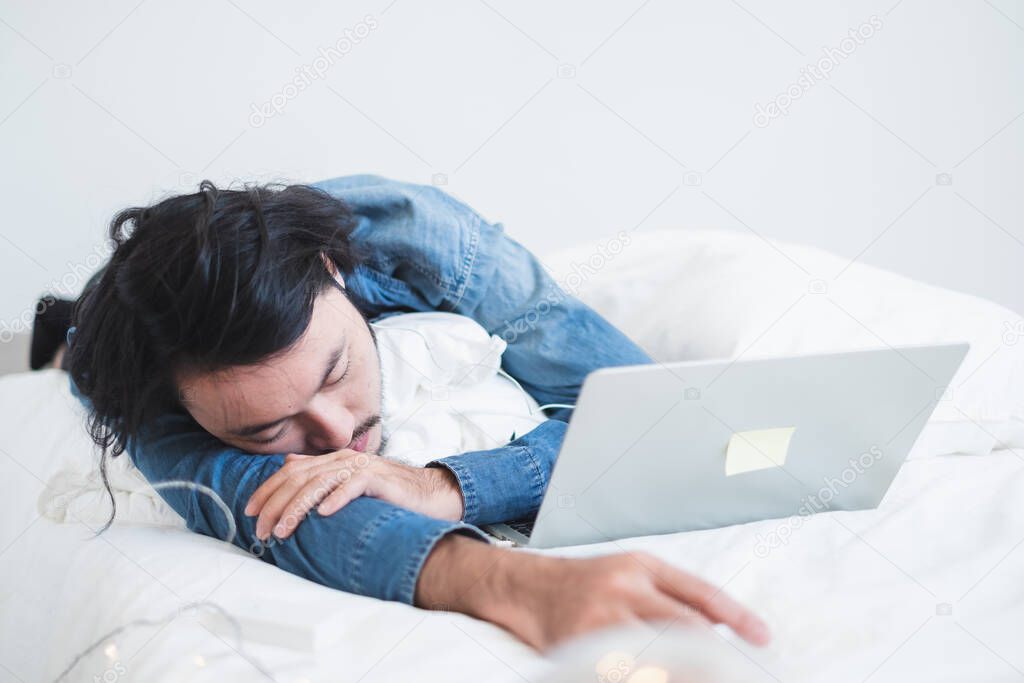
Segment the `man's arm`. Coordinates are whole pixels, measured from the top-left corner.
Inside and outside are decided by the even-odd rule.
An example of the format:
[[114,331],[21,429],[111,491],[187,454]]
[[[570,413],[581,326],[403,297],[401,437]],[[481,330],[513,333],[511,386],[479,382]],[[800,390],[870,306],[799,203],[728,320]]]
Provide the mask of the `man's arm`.
[[[487,542],[484,534],[468,524],[432,518],[372,497],[358,498],[332,516],[319,516],[314,512],[289,539],[261,541],[256,535],[256,517],[244,515],[245,504],[259,485],[280,468],[285,455],[252,455],[230,447],[207,433],[188,415],[168,414],[157,419],[142,432],[136,442],[129,441],[129,453],[137,467],[152,485],[177,481],[206,487],[216,493],[216,497],[187,484],[158,488],[161,495],[193,531],[231,542],[252,554],[283,569],[326,586],[363,595],[413,604],[419,570],[439,539],[454,532]],[[216,498],[224,503],[232,518],[228,519]]]
[[[523,518],[537,511],[544,495],[567,424],[558,420],[547,420],[522,437],[499,448],[460,454],[433,461],[425,468],[415,467],[384,458],[369,458],[366,454],[345,449],[317,456],[292,454],[285,457],[283,465],[257,489],[246,508],[247,514],[260,515],[256,528],[258,537],[267,538],[273,532],[278,538],[286,538],[302,524],[312,509],[327,517],[363,496],[379,498],[429,516],[479,525]],[[312,458],[318,460],[315,468],[308,467]]]
[[463,520],[476,526],[520,519],[535,513],[539,508],[548,484],[567,426],[566,422],[553,419],[539,425],[522,437],[500,448],[459,454],[433,461],[427,465],[445,467],[454,475],[462,494],[464,509]]

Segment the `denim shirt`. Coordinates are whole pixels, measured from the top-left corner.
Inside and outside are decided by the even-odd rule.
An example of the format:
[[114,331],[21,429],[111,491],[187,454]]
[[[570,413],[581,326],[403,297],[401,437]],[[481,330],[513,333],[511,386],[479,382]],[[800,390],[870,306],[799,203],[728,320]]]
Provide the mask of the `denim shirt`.
[[[446,311],[467,316],[508,343],[501,365],[540,403],[574,404],[586,375],[597,367],[649,363],[649,356],[595,312],[563,291],[529,251],[504,234],[501,225],[488,223],[467,206],[434,187],[398,182],[377,176],[359,175],[335,178],[314,184],[347,204],[358,220],[350,240],[361,253],[361,263],[345,282],[350,298],[370,319],[401,312]],[[412,604],[419,572],[434,545],[447,534],[460,533],[487,541],[476,525],[514,520],[537,512],[572,412],[564,408],[523,436],[499,448],[442,458],[427,465],[447,467],[456,477],[466,506],[462,522],[434,519],[375,498],[360,497],[328,517],[313,510],[288,539],[261,541],[255,535],[256,518],[242,512],[255,489],[283,465],[285,454],[254,455],[228,445],[205,431],[188,415],[171,412],[150,422],[127,445],[127,452],[140,472],[153,484],[171,480],[191,481],[216,491],[234,517],[234,544],[285,570],[321,584],[349,592]],[[231,526],[218,502],[200,491],[178,487],[158,489],[160,494],[195,532],[227,540]],[[88,405],[72,381],[72,392]]]

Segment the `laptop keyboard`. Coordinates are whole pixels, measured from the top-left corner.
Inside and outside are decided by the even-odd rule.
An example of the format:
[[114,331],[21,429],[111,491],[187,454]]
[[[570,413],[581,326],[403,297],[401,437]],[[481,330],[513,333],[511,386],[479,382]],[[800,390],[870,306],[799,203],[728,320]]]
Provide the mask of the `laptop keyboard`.
[[505,523],[511,528],[527,537],[529,537],[532,533],[536,517],[530,517]]

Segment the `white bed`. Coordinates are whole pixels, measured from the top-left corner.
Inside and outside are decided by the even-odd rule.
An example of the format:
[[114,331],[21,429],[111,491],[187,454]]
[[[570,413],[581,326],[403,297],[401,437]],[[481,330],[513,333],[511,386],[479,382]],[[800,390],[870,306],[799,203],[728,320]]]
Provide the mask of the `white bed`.
[[[742,681],[1008,681],[1024,679],[1024,580],[1024,340],[1021,317],[982,300],[930,287],[805,248],[723,233],[622,234],[601,247],[581,247],[545,257],[546,264],[563,286],[595,306],[661,360],[762,355],[954,340],[970,341],[973,350],[878,510],[756,523],[716,530],[635,539],[557,551],[571,556],[644,549],[715,582],[767,618],[776,638],[766,649],[749,648],[718,630],[710,638],[714,664]],[[257,665],[278,681],[382,681],[571,680],[568,675],[497,627],[457,614],[429,612],[334,591],[287,574],[223,543],[187,532],[165,516],[146,491],[124,492],[133,518],[92,539],[90,516],[69,504],[64,523],[40,515],[40,501],[52,500],[54,476],[71,462],[90,462],[90,448],[65,376],[57,370],[0,377],[0,474],[5,502],[0,529],[0,681],[52,680],[101,635],[139,618],[144,620],[105,640],[75,665],[67,680],[214,681],[262,679]],[[616,645],[619,650],[650,643],[640,659],[653,661],[685,651],[691,636],[644,627]],[[569,648],[558,658],[580,680],[597,680],[593,652]],[[282,646],[267,645],[255,630],[254,615],[279,623]],[[229,614],[245,615],[251,638],[236,639],[212,603]],[[450,438],[449,449],[479,436]],[[412,434],[405,447],[413,452],[421,435]],[[635,668],[603,680],[628,680]]]

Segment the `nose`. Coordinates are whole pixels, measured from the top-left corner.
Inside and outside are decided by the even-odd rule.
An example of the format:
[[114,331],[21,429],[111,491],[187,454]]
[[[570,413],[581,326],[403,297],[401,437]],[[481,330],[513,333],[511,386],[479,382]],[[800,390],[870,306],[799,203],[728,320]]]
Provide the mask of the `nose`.
[[310,452],[326,453],[344,448],[350,443],[356,426],[354,414],[348,410],[346,406],[338,401],[336,396],[333,401],[330,396],[318,395],[310,402],[305,416],[307,433],[307,442]]

